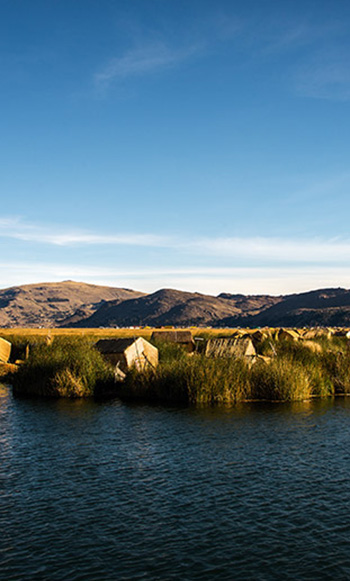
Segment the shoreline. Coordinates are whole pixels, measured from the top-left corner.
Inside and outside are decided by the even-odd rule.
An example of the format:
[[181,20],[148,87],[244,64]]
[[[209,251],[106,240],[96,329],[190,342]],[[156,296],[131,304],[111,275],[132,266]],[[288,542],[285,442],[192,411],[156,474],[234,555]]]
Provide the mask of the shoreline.
[[[90,397],[102,398],[117,397],[121,399],[150,401],[191,405],[206,405],[266,402],[275,403],[350,396],[349,341],[345,337],[329,336],[324,332],[311,341],[296,338],[291,332],[283,331],[283,338],[279,339],[274,328],[268,337],[264,336],[261,330],[255,331],[254,342],[255,355],[232,356],[232,337],[237,336],[237,329],[231,329],[227,339],[219,339],[228,351],[216,351],[207,347],[212,339],[224,334],[221,330],[202,330],[202,340],[196,344],[194,352],[189,353],[178,344],[153,342],[159,352],[159,363],[158,368],[128,369],[124,381],[116,381],[116,367],[107,361],[95,347],[96,341],[101,335],[76,334],[72,336],[62,335],[45,335],[43,330],[33,330],[33,334],[16,333],[15,329],[8,329],[7,338],[12,338],[14,353],[20,354],[26,349],[29,358],[22,360],[19,356],[14,369],[13,363],[3,364],[12,367],[2,379],[3,383],[12,384],[13,393],[17,396],[65,397],[69,398]],[[102,330],[105,337],[120,336],[120,331],[130,334],[129,328],[112,333]]]

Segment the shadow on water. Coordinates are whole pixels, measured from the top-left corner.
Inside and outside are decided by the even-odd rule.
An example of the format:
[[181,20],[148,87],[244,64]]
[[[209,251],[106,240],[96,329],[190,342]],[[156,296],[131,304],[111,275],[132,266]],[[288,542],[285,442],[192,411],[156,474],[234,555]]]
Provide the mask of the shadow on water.
[[349,533],[346,510],[350,503],[350,397],[289,403],[246,403],[231,407],[187,407],[126,403],[119,401],[14,399],[8,386],[0,386],[0,474],[1,494],[0,527],[3,532],[0,550],[1,574],[4,580],[57,581],[104,581],[108,579],[141,580],[280,580],[311,579],[335,581],[350,578]]
[[152,410],[165,410],[215,418],[221,418],[227,416],[244,417],[253,414],[276,414],[280,415],[301,414],[320,414],[337,409],[350,409],[350,397],[343,396],[324,398],[316,398],[304,401],[286,402],[267,402],[263,401],[241,402],[234,404],[216,404],[211,406],[198,404],[193,406],[185,404],[150,402],[139,400],[122,400],[117,397],[111,398],[79,398],[75,399],[30,397],[13,397],[11,386],[6,384],[0,384],[0,400],[9,401],[13,399],[20,401],[21,405],[41,409],[54,409],[62,413],[77,414],[99,409],[124,407],[131,410],[147,409]]

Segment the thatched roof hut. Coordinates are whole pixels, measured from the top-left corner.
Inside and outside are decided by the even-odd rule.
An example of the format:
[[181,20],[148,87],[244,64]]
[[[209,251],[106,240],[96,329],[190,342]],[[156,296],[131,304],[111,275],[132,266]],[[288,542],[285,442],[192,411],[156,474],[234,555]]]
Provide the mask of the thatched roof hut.
[[213,357],[232,358],[243,357],[252,358],[256,356],[256,351],[253,342],[249,337],[235,338],[214,338],[208,340],[206,347],[205,355],[208,357]]
[[251,338],[256,342],[260,342],[270,337],[270,335],[267,330],[255,329],[257,330],[253,330],[250,334]]
[[326,337],[324,338],[331,338],[334,334],[335,336],[337,331],[326,328],[324,329],[310,329],[304,330],[302,331],[302,335],[303,339],[307,339],[307,340],[311,339],[320,338]]
[[299,333],[296,330],[292,329],[288,329],[281,328],[278,332],[277,339],[280,340],[285,340],[298,341],[301,337]]
[[136,338],[102,339],[96,343],[95,347],[103,356],[110,363],[117,366],[125,373],[134,366],[140,371],[149,368],[156,368],[158,364],[158,349],[141,337]]
[[266,328],[262,328],[264,329],[257,329],[241,330],[240,335],[242,337],[247,337],[251,338],[254,342],[254,343],[258,343],[266,339],[271,339],[272,337],[271,330]]
[[152,332],[151,341],[162,341],[175,344],[182,345],[189,352],[193,352],[195,348],[195,344],[192,335],[191,331],[185,330],[161,330]]
[[9,360],[11,352],[11,348],[12,346],[10,342],[2,338],[0,338],[0,362],[5,363],[7,363]]

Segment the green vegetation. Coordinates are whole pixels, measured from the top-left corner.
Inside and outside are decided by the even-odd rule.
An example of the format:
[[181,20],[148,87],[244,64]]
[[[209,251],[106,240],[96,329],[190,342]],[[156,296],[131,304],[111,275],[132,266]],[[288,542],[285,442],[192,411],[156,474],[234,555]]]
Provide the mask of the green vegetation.
[[115,382],[113,368],[107,364],[93,346],[94,338],[85,336],[56,336],[49,345],[46,337],[27,338],[22,336],[16,340],[11,338],[18,352],[24,351],[28,339],[30,343],[29,358],[10,379],[16,394],[61,397],[84,397],[109,393],[125,398],[195,404],[233,404],[248,400],[292,401],[309,399],[315,397],[332,397],[338,395],[350,395],[350,356],[349,341],[336,337],[329,339],[324,338],[311,341],[274,341],[266,339],[256,345],[258,354],[265,357],[254,361],[241,358],[209,358],[204,355],[202,344],[200,352],[189,355],[178,345],[158,343],[160,362],[157,369],[140,372],[134,369],[129,372],[124,382]]
[[177,359],[161,360],[157,370],[140,373],[134,370],[128,375],[125,382],[121,387],[121,395],[125,397],[135,397],[174,402],[207,404],[216,403],[231,403],[250,398],[249,381],[249,368],[246,362],[241,359],[232,360],[226,359],[210,359],[198,354]]
[[303,400],[315,397],[329,397],[350,394],[350,354],[346,340],[336,338],[313,341],[321,348],[310,348],[310,342],[297,341],[276,341],[266,340],[258,345],[258,354],[271,358],[267,361],[259,358],[253,363],[245,359],[206,358],[201,352],[188,356],[178,347],[169,345],[160,351],[160,364],[156,371],[139,372],[135,370],[128,375],[120,390],[120,396],[130,398],[144,398],[150,400],[162,400],[195,404],[208,404],[219,403],[232,404],[246,400],[291,401]]
[[101,385],[108,386],[114,379],[113,370],[108,366],[88,339],[77,337],[68,338],[58,337],[50,345],[43,341],[38,341],[30,346],[30,352],[28,360],[20,366],[18,370],[11,379],[15,395],[28,395],[59,397],[86,397],[94,395]]

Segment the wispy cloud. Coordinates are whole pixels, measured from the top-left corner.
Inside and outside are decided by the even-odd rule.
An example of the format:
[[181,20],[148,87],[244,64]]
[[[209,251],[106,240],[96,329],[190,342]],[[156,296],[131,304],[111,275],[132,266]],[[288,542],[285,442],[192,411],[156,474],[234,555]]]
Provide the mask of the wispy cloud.
[[[142,29],[130,36],[131,48],[113,56],[103,64],[94,75],[94,84],[97,89],[102,91],[107,88],[114,82],[129,78],[150,75],[176,67],[191,59],[220,53],[224,45],[226,54],[231,50],[239,56],[240,66],[249,66],[252,61],[266,61],[286,58],[285,76],[293,83],[292,90],[307,97],[343,100],[348,100],[350,96],[350,84],[347,41],[348,35],[347,23],[340,21],[336,14],[327,21],[317,20],[306,11],[303,15],[273,10],[260,18],[238,16],[238,12],[233,9],[225,13],[217,6],[212,12],[196,19],[195,23],[190,20],[185,29],[180,31],[175,41],[171,29],[163,29],[161,25],[156,32]],[[162,40],[156,42],[152,41],[155,37]],[[289,60],[293,54],[293,65]]]
[[229,42],[243,33],[245,26],[243,21],[234,13],[225,13],[216,6],[213,11],[208,13],[204,10],[197,15],[195,19],[189,18],[184,27],[174,27],[174,23],[167,24],[163,21],[154,24],[155,29],[148,30],[143,27],[139,27],[135,21],[127,23],[123,22],[123,33],[127,27],[129,31],[128,35],[131,48],[113,56],[94,74],[94,84],[99,89],[108,87],[112,82],[128,78],[155,74],[159,72],[177,67],[185,62],[195,58],[204,56],[222,42]]
[[70,279],[96,284],[104,284],[118,287],[131,288],[151,293],[161,288],[172,288],[215,295],[224,292],[252,294],[287,294],[295,292],[301,292],[318,288],[339,287],[350,288],[350,274],[342,268],[328,267],[301,267],[287,268],[273,267],[265,268],[257,267],[231,268],[203,267],[162,269],[158,268],[130,268],[126,269],[106,268],[91,265],[83,266],[75,264],[56,264],[41,262],[0,262],[0,289],[16,285],[44,282],[59,281]]
[[303,263],[307,262],[318,263],[341,262],[350,261],[350,240],[330,239],[299,239],[295,240],[291,239],[260,237],[246,238],[237,237],[233,238],[222,238],[200,238],[189,243],[190,249],[209,255],[225,257],[237,257],[274,262],[278,261],[291,263],[295,262]]
[[0,218],[0,237],[4,237],[42,244],[49,244],[59,246],[90,245],[118,245],[159,247],[166,243],[166,239],[160,236],[149,234],[135,234],[131,233],[109,234],[106,235],[70,229],[66,230],[51,226],[47,227],[28,223],[17,217],[12,218]]
[[259,54],[264,57],[282,56],[291,52],[294,52],[311,44],[315,40],[315,36],[314,32],[306,22],[296,22],[290,23],[284,26],[279,23],[276,26],[268,25],[256,37],[256,30],[254,29],[255,35],[250,36],[250,41],[255,49],[254,54]]
[[347,26],[339,22],[316,23],[305,16],[297,18],[270,19],[255,37],[253,42],[261,46],[262,53],[268,55],[289,53],[297,51],[300,49],[305,50],[308,46],[312,49],[326,43],[331,46],[340,39],[347,36]]
[[[348,101],[350,97],[350,48],[348,40],[348,27],[346,22],[342,22],[336,17],[326,22],[315,22],[306,16],[300,18],[274,19],[267,19],[259,31],[255,22],[246,22],[246,33],[243,41],[249,49],[254,59],[262,59],[288,58],[285,70],[285,77],[289,77],[289,82],[292,86],[293,92],[305,97],[341,101]],[[292,65],[290,59],[293,54],[293,60]]]
[[200,45],[193,45],[182,48],[172,48],[163,43],[156,43],[133,49],[118,57],[112,58],[100,71],[96,73],[94,79],[97,86],[108,86],[112,81],[123,78],[157,73],[159,71],[172,68],[187,60],[200,52]]
[[350,98],[350,49],[344,48],[344,50],[338,54],[331,51],[327,53],[322,52],[316,55],[300,67],[295,76],[296,88],[299,94],[307,97],[330,100],[341,101],[348,101]]
[[17,217],[0,219],[0,237],[20,240],[37,244],[58,246],[62,247],[107,246],[126,246],[144,248],[164,249],[188,256],[215,257],[232,260],[261,261],[268,263],[312,263],[317,264],[344,263],[350,263],[350,239],[334,238],[310,238],[300,239],[265,237],[228,237],[178,236],[144,233],[110,233],[104,234],[73,229],[58,228],[51,225],[46,226],[31,224]]

